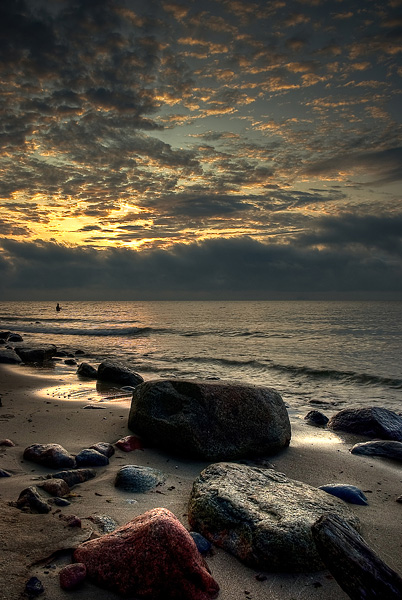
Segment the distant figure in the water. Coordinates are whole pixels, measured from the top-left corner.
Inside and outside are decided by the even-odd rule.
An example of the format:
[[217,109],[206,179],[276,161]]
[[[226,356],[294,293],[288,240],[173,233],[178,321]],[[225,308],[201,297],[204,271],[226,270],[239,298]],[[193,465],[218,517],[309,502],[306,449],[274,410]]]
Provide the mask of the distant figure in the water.
[[58,302],[56,306],[56,310],[58,313],[61,309],[60,305],[59,304]]

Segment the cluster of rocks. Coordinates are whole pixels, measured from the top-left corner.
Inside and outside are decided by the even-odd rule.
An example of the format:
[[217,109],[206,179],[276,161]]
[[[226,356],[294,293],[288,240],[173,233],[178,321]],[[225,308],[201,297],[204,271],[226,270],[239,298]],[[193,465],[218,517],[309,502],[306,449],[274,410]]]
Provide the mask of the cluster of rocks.
[[351,449],[351,454],[384,457],[396,460],[402,461],[402,416],[388,409],[381,407],[368,407],[364,408],[349,408],[339,411],[329,419],[322,413],[316,410],[309,411],[305,417],[306,421],[313,426],[326,427],[334,431],[356,434],[374,438],[370,441],[355,444]]
[[[158,508],[140,515],[122,527],[79,545],[73,555],[74,564],[60,571],[60,585],[65,589],[73,589],[88,577],[100,586],[120,594],[156,599],[206,600],[217,596],[219,589],[199,551],[211,542],[229,552],[249,566],[267,571],[311,572],[326,566],[312,533],[315,525],[324,515],[331,514],[355,532],[360,528],[359,520],[347,503],[364,504],[367,500],[355,486],[324,485],[319,489],[289,478],[273,469],[232,462],[244,458],[264,457],[286,449],[290,442],[291,432],[289,417],[281,396],[271,388],[217,381],[181,380],[132,381],[130,369],[122,368],[123,378],[115,382],[132,387],[133,394],[128,423],[130,429],[141,437],[127,436],[115,444],[125,452],[142,447],[142,440],[172,453],[213,462],[200,474],[193,484],[188,507],[189,525],[200,537],[190,534],[173,514],[165,508]],[[42,512],[40,492],[44,491],[55,498],[66,499],[75,480],[94,470],[83,467],[106,466],[114,451],[112,444],[100,442],[74,456],[57,444],[35,444],[24,450],[24,458],[48,467],[69,469],[55,474],[35,489],[29,488],[20,495],[16,506]],[[368,409],[354,416],[360,423],[359,433],[363,433],[363,421],[368,432],[397,444],[402,443],[402,418],[386,409]],[[115,485],[125,491],[143,493],[165,482],[164,473],[150,467],[127,465],[120,468],[115,478]],[[116,364],[106,360],[108,364],[97,368],[96,377],[116,378]],[[343,430],[345,411],[341,411],[325,425],[335,430]]]
[[65,363],[71,365],[77,365],[77,357],[85,353],[81,350],[77,350],[73,353],[62,350],[58,350],[54,344],[25,344],[22,335],[8,331],[2,331],[0,334],[0,363],[7,364],[37,364],[41,365],[50,361],[55,361],[64,359]]

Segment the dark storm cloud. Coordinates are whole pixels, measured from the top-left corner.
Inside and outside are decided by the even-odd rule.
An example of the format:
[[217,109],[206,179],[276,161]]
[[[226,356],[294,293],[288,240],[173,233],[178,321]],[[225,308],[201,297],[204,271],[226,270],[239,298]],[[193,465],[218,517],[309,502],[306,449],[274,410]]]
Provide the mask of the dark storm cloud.
[[[212,239],[190,244],[177,244],[168,250],[149,250],[140,252],[124,249],[95,250],[87,248],[69,248],[53,243],[20,243],[9,240],[2,240],[1,269],[0,280],[8,295],[22,298],[33,289],[41,289],[43,298],[55,293],[79,297],[78,288],[85,286],[85,294],[97,294],[98,299],[117,297],[119,291],[128,292],[132,298],[212,297],[251,297],[256,294],[265,297],[278,293],[289,295],[340,292],[348,294],[360,291],[402,293],[401,214],[395,218],[359,219],[342,218],[322,220],[321,227],[315,236],[300,236],[296,245],[264,244],[246,237],[226,239]],[[321,250],[313,245],[320,244]]]

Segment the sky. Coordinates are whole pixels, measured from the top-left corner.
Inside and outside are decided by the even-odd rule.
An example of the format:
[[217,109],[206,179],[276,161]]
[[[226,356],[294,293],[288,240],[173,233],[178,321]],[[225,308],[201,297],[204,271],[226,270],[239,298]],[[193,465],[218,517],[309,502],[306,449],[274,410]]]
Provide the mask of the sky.
[[229,0],[182,1],[95,0],[4,0],[0,7],[1,116],[0,121],[0,300],[145,299],[402,299],[402,127],[402,0],[283,0],[263,1]]

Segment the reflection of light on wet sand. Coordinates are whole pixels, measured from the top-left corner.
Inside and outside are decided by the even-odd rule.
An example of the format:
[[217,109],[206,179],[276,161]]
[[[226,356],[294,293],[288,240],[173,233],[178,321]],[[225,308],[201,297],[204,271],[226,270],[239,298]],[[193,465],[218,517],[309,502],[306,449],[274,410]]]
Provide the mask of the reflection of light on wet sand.
[[41,390],[41,395],[59,400],[64,400],[70,402],[86,402],[92,404],[107,402],[111,402],[121,404],[125,406],[129,406],[132,396],[132,392],[118,387],[100,382],[95,382],[91,385],[86,383],[66,384],[46,388]]
[[292,433],[291,446],[315,446],[328,447],[336,445],[340,445],[344,443],[343,439],[333,432],[327,429],[319,429],[312,431],[306,431],[306,427],[300,427],[296,426],[292,428]]

